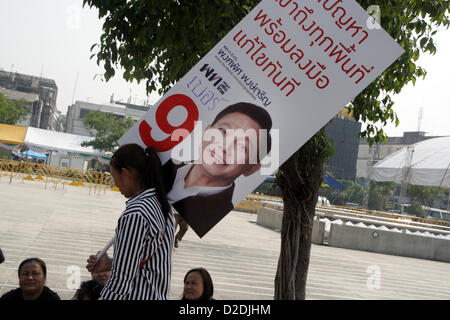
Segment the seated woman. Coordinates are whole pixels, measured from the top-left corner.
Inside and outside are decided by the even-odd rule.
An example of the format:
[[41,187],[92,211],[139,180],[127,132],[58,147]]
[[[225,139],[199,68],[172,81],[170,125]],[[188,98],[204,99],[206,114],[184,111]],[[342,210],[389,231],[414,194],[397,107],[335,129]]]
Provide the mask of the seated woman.
[[104,284],[97,280],[88,280],[90,281],[85,281],[81,283],[80,287],[76,292],[72,300],[98,300],[99,297],[102,290],[104,286]]
[[3,301],[12,301],[35,300],[40,301],[61,300],[57,293],[53,292],[52,290],[45,286],[46,276],[46,267],[45,262],[38,258],[30,258],[21,262],[18,269],[19,283],[20,287],[4,294],[0,299]]
[[212,279],[210,275],[206,269],[202,268],[194,268],[187,272],[184,278],[184,287],[182,300],[214,300],[213,295],[214,289]]

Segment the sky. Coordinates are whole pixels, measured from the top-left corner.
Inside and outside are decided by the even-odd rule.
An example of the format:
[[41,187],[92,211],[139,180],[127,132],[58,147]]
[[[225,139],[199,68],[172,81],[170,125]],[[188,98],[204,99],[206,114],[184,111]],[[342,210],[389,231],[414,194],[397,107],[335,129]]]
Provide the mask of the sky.
[[96,59],[90,59],[91,54],[90,50],[91,46],[99,41],[102,28],[102,22],[98,17],[98,11],[82,6],[82,0],[0,0],[0,68],[9,71],[39,76],[55,80],[58,88],[57,109],[65,113],[73,101],[79,100],[97,103],[109,103],[111,95],[114,94],[114,100],[120,100],[126,103],[131,94],[131,102],[143,105],[147,98],[151,104],[158,100],[158,95],[146,96],[145,83],[140,84],[127,82],[121,78],[122,72],[118,72],[114,78],[107,82],[101,80],[103,69],[96,64]]
[[[130,83],[122,79],[122,71],[118,70],[115,76],[107,82],[100,80],[103,69],[96,64],[95,58],[91,60],[90,47],[99,41],[103,23],[98,17],[98,10],[82,6],[82,0],[0,0],[0,69],[49,78],[54,79],[58,87],[57,109],[66,114],[67,107],[77,100],[98,103],[109,103],[112,93],[115,99],[126,103],[131,95],[131,103],[143,105],[147,99],[149,104],[154,104],[159,98],[157,92],[147,96],[144,83]],[[427,69],[427,77],[417,81],[415,86],[409,85],[403,89],[401,93],[393,97],[395,104],[394,108],[400,120],[399,126],[389,125],[383,129],[390,136],[401,136],[404,131],[424,131],[429,135],[450,135],[450,127],[448,123],[450,116],[450,62],[450,30],[441,29],[433,38],[438,51],[434,56],[422,55],[417,64]],[[419,126],[419,113],[423,114]]]

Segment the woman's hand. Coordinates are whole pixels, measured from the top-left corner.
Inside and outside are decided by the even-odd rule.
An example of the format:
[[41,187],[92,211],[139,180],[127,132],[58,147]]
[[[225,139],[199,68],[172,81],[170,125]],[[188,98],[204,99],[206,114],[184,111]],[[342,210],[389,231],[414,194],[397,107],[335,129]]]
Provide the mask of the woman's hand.
[[[97,259],[97,255],[92,255],[88,258],[86,267],[89,272],[97,272],[111,271],[112,265],[112,259],[105,253],[98,261]],[[96,253],[98,254],[100,251]]]

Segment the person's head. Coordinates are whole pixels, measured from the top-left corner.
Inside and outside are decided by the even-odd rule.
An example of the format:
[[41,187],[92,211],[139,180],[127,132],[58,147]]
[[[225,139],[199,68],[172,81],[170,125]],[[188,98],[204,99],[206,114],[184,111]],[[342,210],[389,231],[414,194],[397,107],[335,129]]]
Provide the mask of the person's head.
[[80,300],[98,300],[99,297],[102,290],[104,286],[104,284],[96,280],[88,280],[90,281],[85,281],[81,283],[80,287],[77,291],[77,299]]
[[153,147],[149,147],[144,150],[142,147],[136,144],[125,144],[120,147],[113,155],[110,161],[111,174],[117,187],[126,198],[130,198],[143,190],[151,188],[155,188],[156,194],[165,214],[169,213],[170,206],[167,200],[162,178],[162,165],[158,155]]
[[101,272],[91,272],[92,280],[96,280],[104,284],[106,284],[107,281],[110,275],[111,271],[105,271]]
[[43,290],[46,278],[47,271],[45,262],[38,258],[28,258],[20,263],[18,271],[19,280],[19,284],[21,289],[24,294],[31,295],[39,293]]
[[209,300],[213,297],[213,293],[214,289],[212,280],[210,275],[206,269],[202,268],[195,268],[188,271],[184,278],[184,282],[183,299],[188,300]]
[[218,113],[211,125],[207,127],[203,136],[200,158],[202,167],[208,175],[217,179],[223,179],[225,183],[229,184],[241,175],[248,176],[258,171],[261,167],[260,160],[271,151],[271,138],[269,132],[272,126],[272,121],[268,112],[263,108],[250,103],[241,102],[229,106]]

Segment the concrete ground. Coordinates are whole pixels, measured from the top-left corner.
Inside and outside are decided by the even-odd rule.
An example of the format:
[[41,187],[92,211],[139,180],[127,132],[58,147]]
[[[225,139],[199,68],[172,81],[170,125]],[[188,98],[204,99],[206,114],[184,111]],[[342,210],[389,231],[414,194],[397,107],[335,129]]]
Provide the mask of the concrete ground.
[[[117,219],[124,207],[124,198],[117,192],[108,191],[99,195],[84,187],[58,186],[55,190],[51,184],[45,189],[45,183],[30,181],[8,183],[9,179],[2,177],[0,181],[0,245],[6,257],[6,262],[0,265],[0,295],[18,286],[17,267],[23,259],[36,256],[44,260],[48,267],[47,285],[65,299],[71,298],[79,281],[91,279],[85,267],[87,257],[99,250],[112,238]],[[280,233],[255,224],[257,215],[233,211],[201,240],[190,229],[174,253],[170,299],[181,298],[184,274],[192,267],[203,266],[209,270],[214,282],[216,299],[273,299],[274,277],[276,271],[280,244]],[[450,276],[448,263],[416,259],[313,245],[307,285],[307,299],[450,299]]]

